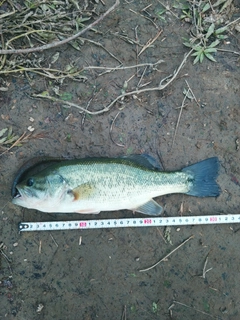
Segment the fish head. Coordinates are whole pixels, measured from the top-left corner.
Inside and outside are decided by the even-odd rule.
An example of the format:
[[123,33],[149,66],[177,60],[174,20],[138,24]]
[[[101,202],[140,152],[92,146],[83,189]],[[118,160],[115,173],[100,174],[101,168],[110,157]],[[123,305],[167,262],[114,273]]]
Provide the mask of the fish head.
[[53,172],[47,175],[39,174],[28,178],[16,185],[16,190],[12,202],[17,205],[31,209],[36,209],[40,211],[47,212],[55,212],[63,200],[72,200],[73,196],[69,190],[68,184],[66,180],[57,172]]

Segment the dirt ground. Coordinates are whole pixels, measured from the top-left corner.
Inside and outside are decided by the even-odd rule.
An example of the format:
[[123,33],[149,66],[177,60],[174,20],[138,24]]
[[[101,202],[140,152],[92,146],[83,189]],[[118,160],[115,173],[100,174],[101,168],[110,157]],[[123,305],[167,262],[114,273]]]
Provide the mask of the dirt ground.
[[[219,47],[232,52],[218,51],[214,56],[217,62],[213,62],[205,58],[202,64],[193,64],[193,57],[189,57],[174,81],[161,91],[151,91],[128,96],[112,106],[107,113],[96,115],[82,114],[75,108],[67,108],[57,102],[30,98],[32,94],[47,90],[53,95],[54,86],[61,96],[89,110],[100,110],[125,91],[130,92],[137,88],[156,87],[162,79],[172,74],[178,67],[189,49],[183,45],[183,38],[189,35],[191,25],[169,13],[157,14],[162,7],[159,1],[153,1],[148,10],[152,15],[150,19],[142,10],[150,4],[146,1],[122,1],[119,7],[94,28],[99,32],[89,31],[83,36],[93,41],[101,43],[102,47],[86,41],[79,52],[69,44],[42,52],[46,66],[57,51],[61,54],[53,67],[60,67],[74,62],[79,68],[89,66],[104,67],[126,66],[164,61],[156,66],[125,69],[99,75],[103,71],[90,68],[83,73],[87,81],[76,82],[66,79],[61,83],[31,74],[31,82],[22,74],[13,74],[1,78],[9,90],[1,92],[0,109],[0,130],[12,126],[14,133],[20,136],[33,128],[32,137],[24,141],[21,146],[13,148],[0,156],[0,177],[1,181],[0,198],[0,244],[0,319],[69,319],[73,320],[108,319],[128,320],[167,319],[183,320],[198,319],[240,319],[239,295],[240,267],[239,243],[240,239],[239,224],[170,227],[170,239],[164,239],[165,228],[131,228],[94,230],[18,233],[19,221],[35,221],[91,219],[96,217],[74,214],[48,214],[15,206],[11,202],[11,185],[17,169],[30,158],[43,155],[71,158],[79,158],[89,156],[114,156],[146,152],[158,159],[166,171],[176,170],[209,157],[218,156],[221,166],[218,181],[223,193],[217,198],[198,198],[177,194],[160,197],[156,200],[164,207],[164,216],[223,214],[239,214],[240,170],[239,152],[240,126],[239,56],[232,51],[240,53],[239,32],[232,30],[228,39]],[[145,272],[138,271],[157,262],[192,234],[192,239],[155,268]],[[133,217],[132,212],[126,210],[117,212],[102,212],[97,217],[106,218]],[[188,89],[187,82],[198,101],[186,99],[184,108],[180,108],[184,98],[183,90]],[[157,35],[157,26],[163,31],[153,44],[138,55],[146,43]],[[111,0],[105,0],[105,6],[99,1],[97,9],[100,14],[115,3]],[[232,14],[231,20],[239,18],[239,10]],[[206,275],[202,276],[207,258]],[[238,0],[233,0],[235,7],[239,5]],[[79,246],[80,235],[83,240]]]

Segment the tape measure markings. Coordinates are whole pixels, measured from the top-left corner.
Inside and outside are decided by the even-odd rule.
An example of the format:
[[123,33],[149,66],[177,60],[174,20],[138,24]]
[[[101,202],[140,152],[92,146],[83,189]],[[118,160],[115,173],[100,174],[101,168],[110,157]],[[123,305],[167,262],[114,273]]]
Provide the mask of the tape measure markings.
[[88,220],[64,221],[30,222],[23,222],[19,223],[19,231],[53,231],[58,230],[95,229],[110,228],[133,227],[160,226],[173,226],[190,225],[213,224],[240,223],[240,214],[230,214],[228,215],[217,215],[199,216],[177,217],[145,218],[130,218],[110,219]]

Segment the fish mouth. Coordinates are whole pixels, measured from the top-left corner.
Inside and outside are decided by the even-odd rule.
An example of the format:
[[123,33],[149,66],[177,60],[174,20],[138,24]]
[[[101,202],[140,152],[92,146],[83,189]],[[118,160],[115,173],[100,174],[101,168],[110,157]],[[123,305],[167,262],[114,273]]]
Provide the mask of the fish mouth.
[[13,199],[17,199],[22,198],[23,195],[22,194],[18,188],[15,188],[13,196]]
[[13,201],[15,202],[22,201],[27,198],[31,197],[32,195],[30,191],[31,190],[25,189],[27,188],[21,189],[23,188],[18,188],[16,187],[14,191],[13,197]]
[[20,191],[16,191],[16,195],[15,193],[14,198],[18,198],[23,196],[18,192]]

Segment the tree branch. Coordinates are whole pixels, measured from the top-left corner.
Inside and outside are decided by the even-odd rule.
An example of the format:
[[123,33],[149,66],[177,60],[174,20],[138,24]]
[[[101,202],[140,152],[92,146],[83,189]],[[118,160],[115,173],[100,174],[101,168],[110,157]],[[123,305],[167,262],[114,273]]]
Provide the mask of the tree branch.
[[119,0],[116,0],[115,4],[111,7],[95,21],[79,32],[74,35],[70,37],[60,41],[56,41],[39,47],[36,47],[24,49],[4,49],[0,50],[0,54],[4,55],[9,54],[15,54],[28,53],[40,51],[45,50],[62,45],[67,43],[77,38],[87,31],[92,28],[105,18],[105,17],[119,5]]

